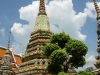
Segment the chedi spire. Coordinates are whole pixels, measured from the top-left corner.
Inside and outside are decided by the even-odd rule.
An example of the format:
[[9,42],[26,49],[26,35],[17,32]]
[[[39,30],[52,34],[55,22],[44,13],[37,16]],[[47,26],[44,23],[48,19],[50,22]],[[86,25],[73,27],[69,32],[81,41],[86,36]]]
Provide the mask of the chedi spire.
[[97,20],[100,19],[100,10],[98,5],[97,4],[96,0],[93,0],[95,8],[97,15]]
[[40,0],[39,12],[38,15],[47,15],[45,9],[45,4],[44,0]]
[[49,18],[47,16],[45,9],[45,5],[44,0],[40,0],[39,12],[37,16],[35,24],[34,31],[42,30],[43,31],[50,31],[50,29]]
[[98,55],[94,58],[96,58],[96,62],[94,64],[97,69],[96,72],[94,70],[94,74],[97,73],[99,75],[100,75],[100,10],[98,5],[97,4],[96,0],[93,0],[95,8],[97,15],[97,29],[98,41],[97,49]]
[[10,29],[8,40],[8,44],[7,48],[9,51],[10,45],[10,39],[11,31]]

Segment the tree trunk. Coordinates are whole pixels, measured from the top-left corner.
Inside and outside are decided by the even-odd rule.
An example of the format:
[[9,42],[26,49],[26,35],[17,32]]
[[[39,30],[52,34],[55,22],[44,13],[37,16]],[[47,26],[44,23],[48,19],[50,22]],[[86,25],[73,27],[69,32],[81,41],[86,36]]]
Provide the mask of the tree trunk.
[[63,69],[66,74],[68,72],[69,64],[69,60],[66,60],[64,63],[63,67],[65,67]]

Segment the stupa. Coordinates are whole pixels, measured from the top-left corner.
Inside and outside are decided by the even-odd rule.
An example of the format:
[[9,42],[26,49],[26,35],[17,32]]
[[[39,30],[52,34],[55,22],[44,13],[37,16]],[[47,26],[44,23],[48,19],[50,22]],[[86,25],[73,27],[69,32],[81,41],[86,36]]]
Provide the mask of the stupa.
[[16,72],[16,75],[49,75],[47,70],[48,62],[49,64],[48,59],[44,54],[43,49],[43,47],[48,43],[49,43],[51,35],[52,35],[52,32],[50,30],[50,25],[49,20],[46,13],[45,9],[45,5],[44,0],[40,0],[39,12],[36,19],[34,30],[31,34],[29,42],[27,45],[25,53],[22,57],[22,64],[20,64],[19,68]]

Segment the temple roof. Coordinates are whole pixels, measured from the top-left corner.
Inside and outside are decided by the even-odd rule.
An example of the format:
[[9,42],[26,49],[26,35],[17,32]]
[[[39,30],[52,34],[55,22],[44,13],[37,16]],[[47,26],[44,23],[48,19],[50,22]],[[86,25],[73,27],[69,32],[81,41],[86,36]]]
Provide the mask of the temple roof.
[[0,57],[1,59],[4,55],[6,51],[6,49],[2,47],[0,47]]
[[[3,47],[0,47],[0,58],[3,58],[5,53],[6,53],[6,51],[7,49]],[[16,62],[18,65],[22,63],[21,57],[18,55],[14,55],[14,56],[16,60]],[[11,54],[11,56],[11,61],[13,58]]]

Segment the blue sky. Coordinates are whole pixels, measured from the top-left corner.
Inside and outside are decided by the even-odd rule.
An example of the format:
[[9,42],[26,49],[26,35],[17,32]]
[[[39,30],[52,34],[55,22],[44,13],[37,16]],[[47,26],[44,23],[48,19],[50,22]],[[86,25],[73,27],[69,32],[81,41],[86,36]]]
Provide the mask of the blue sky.
[[[97,26],[96,15],[93,7],[95,6],[91,3],[93,1],[91,0],[65,0],[66,4],[62,4],[65,2],[61,1],[63,2],[55,1],[55,0],[53,1],[48,1],[47,6],[46,4],[46,9],[48,16],[50,20],[51,28],[52,31],[56,33],[60,31],[61,33],[62,28],[63,28],[65,32],[69,34],[72,38],[78,39],[84,41],[87,45],[89,49],[87,57],[86,57],[88,62],[90,61],[92,64],[94,61],[94,56],[97,55],[96,49],[97,47],[97,36],[96,32]],[[15,47],[14,52],[18,54],[25,51],[25,47],[28,42],[28,41],[30,37],[30,32],[31,32],[35,29],[33,28],[35,24],[35,20],[38,12],[38,3],[40,2],[36,1],[34,3],[34,0],[19,0],[21,1],[15,0],[1,0],[0,3],[0,38],[0,46],[7,47],[8,36],[10,28],[10,26],[12,26],[11,45],[14,44]],[[55,24],[59,25],[59,28],[56,27]],[[55,10],[59,11],[57,12],[52,10],[56,9]],[[63,16],[64,13],[67,16]],[[60,16],[55,16],[57,14]],[[63,19],[58,19],[60,17]],[[32,17],[29,15],[32,14]],[[97,4],[100,5],[100,3]],[[51,12],[53,11],[54,13]],[[93,59],[92,61],[90,60]],[[71,15],[71,17],[69,16]],[[88,65],[90,66],[92,65]],[[71,14],[70,13],[71,11]],[[78,31],[75,31],[76,30]],[[21,33],[22,32],[24,33]]]
[[[10,28],[11,25],[12,27],[14,22],[28,23],[26,21],[20,20],[19,15],[19,14],[18,10],[23,6],[27,6],[27,5],[32,3],[33,0],[26,0],[16,1],[12,0],[8,1],[6,0],[2,0],[0,3],[0,10],[1,8],[0,14],[1,18],[0,16],[0,29],[3,28],[5,29],[5,33],[4,34],[5,36],[0,35],[0,45],[6,47],[7,45],[8,35]],[[13,35],[11,38],[11,44],[13,41]]]

